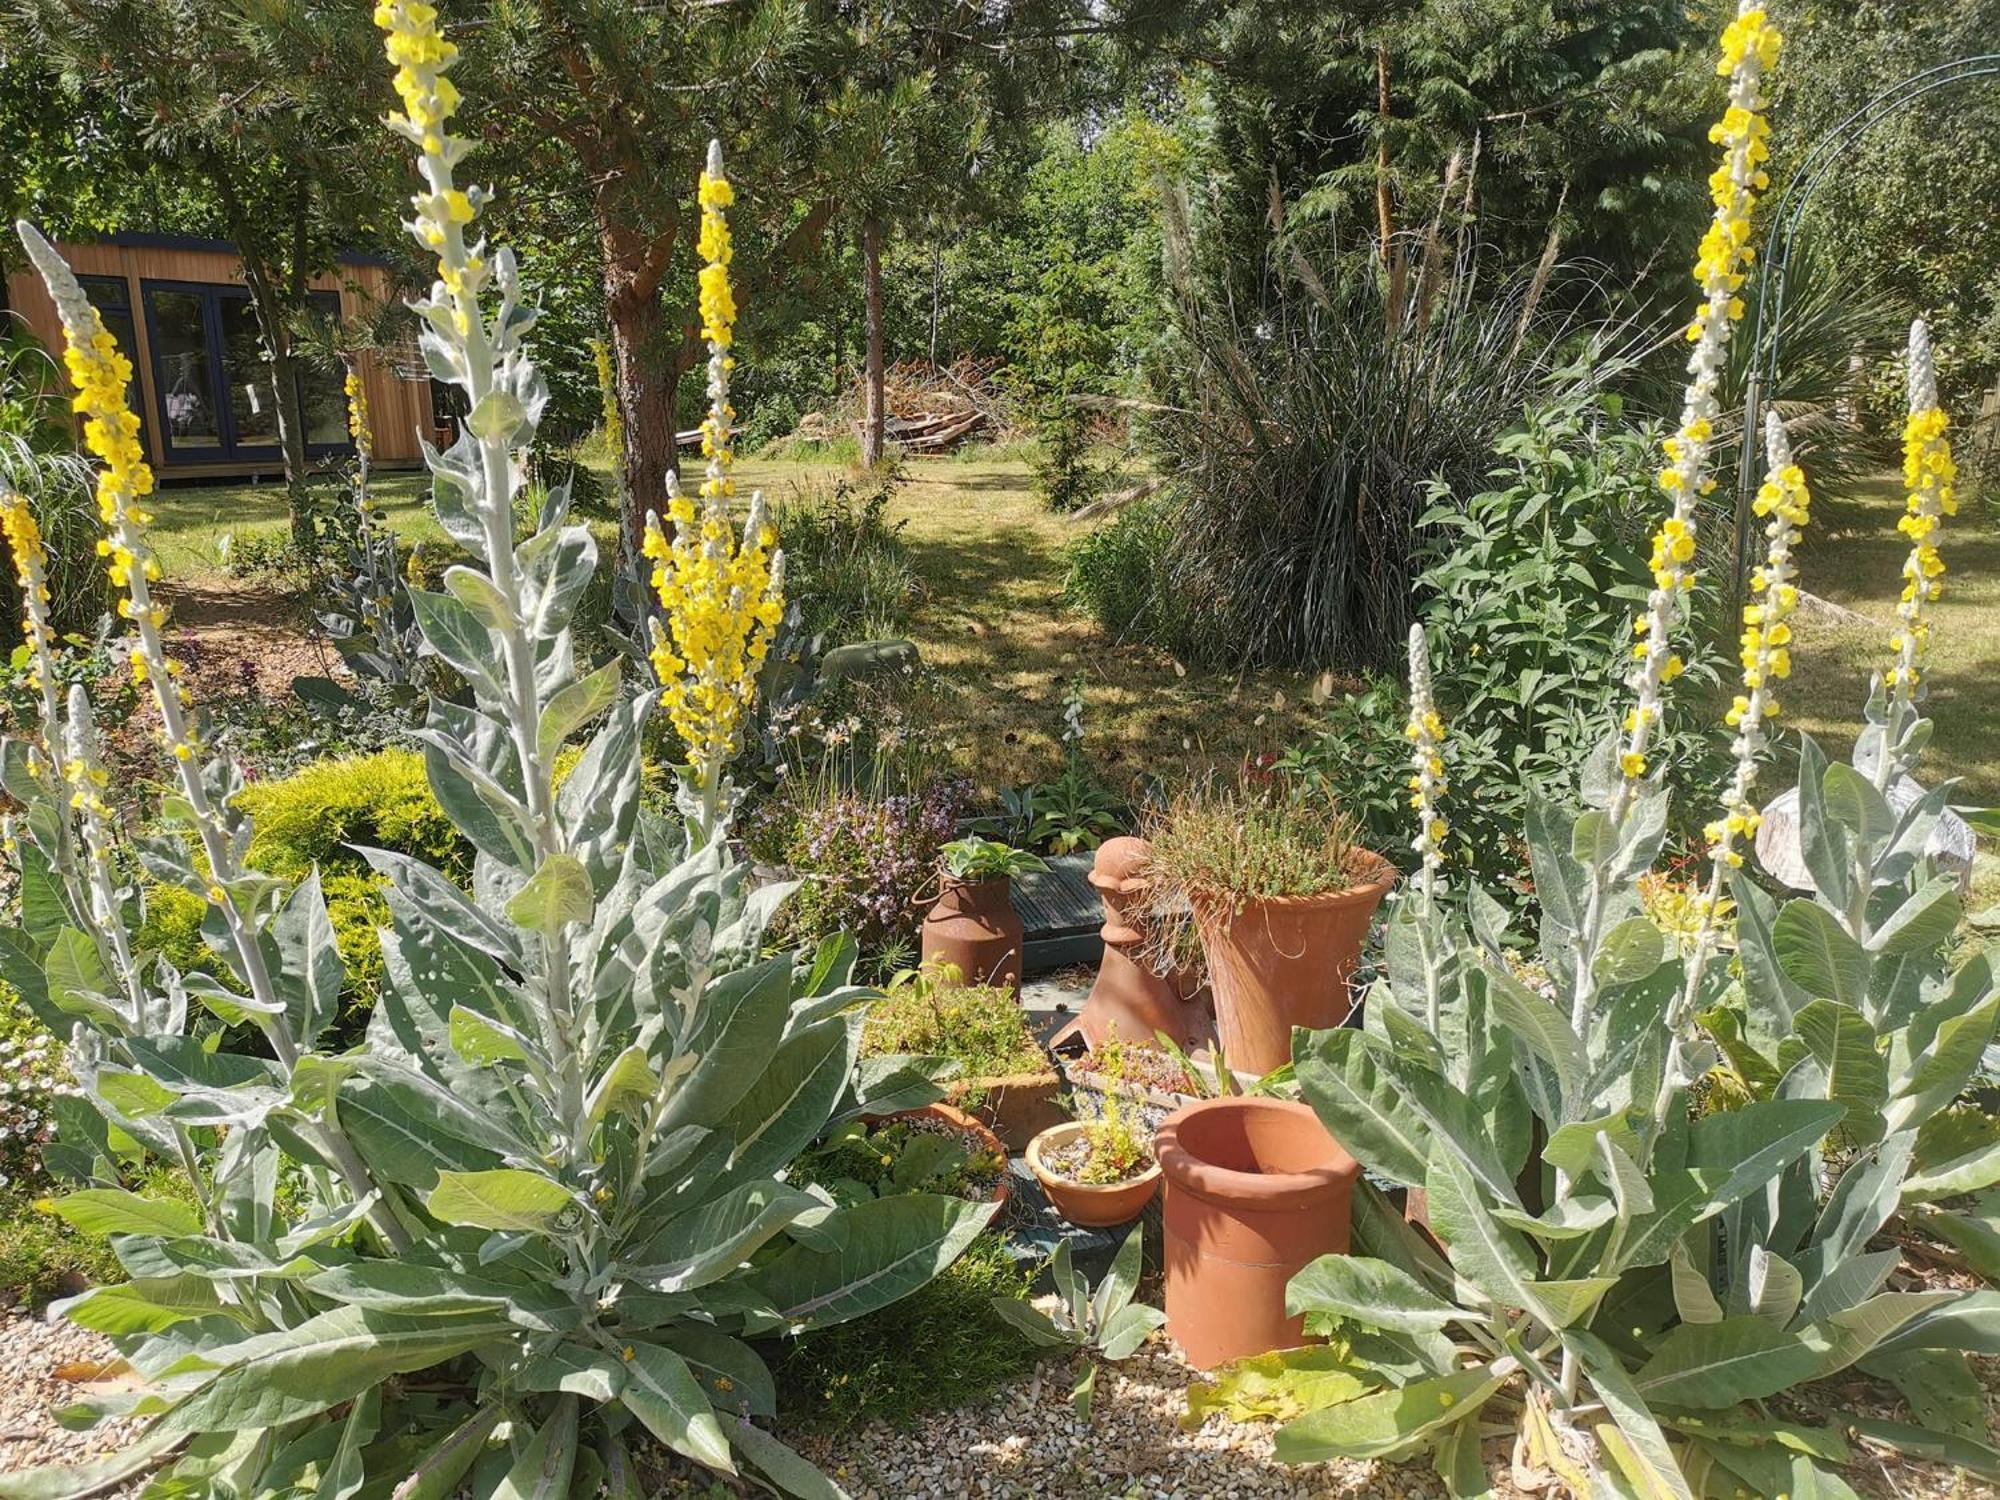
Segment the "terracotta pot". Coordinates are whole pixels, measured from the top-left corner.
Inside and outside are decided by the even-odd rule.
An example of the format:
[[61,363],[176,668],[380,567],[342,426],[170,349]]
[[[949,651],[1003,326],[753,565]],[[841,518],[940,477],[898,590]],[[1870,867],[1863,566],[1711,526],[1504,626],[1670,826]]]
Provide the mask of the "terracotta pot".
[[925,918],[921,930],[921,956],[923,964],[948,963],[958,968],[966,985],[1005,986],[1019,992],[1023,955],[1023,924],[1011,905],[1011,878],[998,876],[974,882],[945,878],[940,896]]
[[1245,901],[1238,908],[1220,900],[1200,905],[1196,914],[1214,995],[1218,1037],[1230,1066],[1260,1076],[1290,1061],[1292,1028],[1325,1029],[1341,1025],[1353,1008],[1347,981],[1359,959],[1375,911],[1398,874],[1386,861],[1379,861],[1358,883],[1343,891],[1322,895]]
[[1130,836],[1107,839],[1096,852],[1088,881],[1101,898],[1106,914],[1100,932],[1104,951],[1088,1000],[1070,1028],[1080,1032],[1093,1052],[1114,1036],[1126,1041],[1150,1042],[1156,1032],[1163,1032],[1186,1050],[1213,1037],[1213,1022],[1179,974],[1157,975],[1146,960],[1151,934],[1138,908],[1147,885],[1143,874],[1152,848],[1148,841]]
[[1142,1212],[1159,1187],[1162,1173],[1157,1161],[1140,1175],[1119,1183],[1103,1185],[1083,1184],[1055,1175],[1044,1164],[1044,1152],[1071,1142],[1083,1129],[1083,1123],[1072,1121],[1051,1127],[1035,1137],[1028,1145],[1025,1158],[1038,1183],[1066,1220],[1083,1227],[1106,1227],[1127,1223]]
[[[991,1128],[1010,1152],[1024,1151],[1035,1135],[1069,1118],[1058,1100],[1061,1079],[1054,1071],[988,1076],[947,1083],[951,1103]],[[976,1104],[967,1104],[969,1098],[977,1100]]]
[[923,1107],[870,1118],[875,1123],[886,1123],[898,1120],[925,1118],[940,1120],[955,1130],[973,1138],[979,1149],[997,1155],[1000,1165],[998,1179],[990,1195],[990,1201],[1004,1205],[1011,1195],[1011,1181],[1008,1169],[1009,1154],[1001,1140],[981,1121],[948,1103],[937,1102]]
[[1361,1169],[1305,1104],[1268,1098],[1230,1097],[1196,1102],[1168,1118],[1156,1134],[1155,1151],[1167,1182],[1164,1210],[1167,1330],[1194,1365],[1201,1368],[1304,1343],[1303,1319],[1285,1315],[1285,1294],[1290,1278],[1319,1255],[1348,1250],[1352,1193]]

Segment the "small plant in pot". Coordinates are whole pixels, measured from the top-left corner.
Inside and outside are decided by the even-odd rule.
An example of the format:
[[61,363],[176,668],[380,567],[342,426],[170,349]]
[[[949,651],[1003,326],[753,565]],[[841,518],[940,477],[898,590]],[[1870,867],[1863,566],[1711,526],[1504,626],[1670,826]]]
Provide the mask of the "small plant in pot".
[[1006,987],[1018,992],[1022,968],[1023,926],[1011,903],[1011,880],[1014,875],[1046,869],[1042,860],[1033,854],[990,839],[971,835],[944,845],[940,853],[941,893],[923,922],[920,953],[925,964],[951,964],[972,983]]
[[1348,984],[1377,908],[1398,874],[1393,865],[1359,841],[1354,821],[1324,795],[1244,780],[1209,784],[1176,796],[1151,827],[1150,904],[1164,933],[1186,926],[1169,920],[1177,912],[1187,913],[1198,932],[1214,995],[1219,1043],[1234,1065],[1261,1075],[1288,1063],[1294,1026],[1321,1029],[1340,1025],[1353,1006]]
[[1012,992],[1004,987],[967,985],[955,965],[934,964],[899,972],[887,987],[886,997],[871,1010],[864,1027],[862,1056],[905,1055],[941,1057],[957,1064],[957,1076],[942,1082],[949,1102],[987,1124],[1010,1150],[1022,1150],[1037,1132],[1066,1118],[1056,1099],[1061,1081]]
[[1158,1188],[1160,1172],[1148,1138],[1132,1107],[1114,1091],[1104,1094],[1101,1115],[1054,1126],[1031,1140],[1026,1155],[1029,1168],[1048,1197],[1065,1219],[1080,1226],[1099,1227],[1128,1222],[1143,1210]]

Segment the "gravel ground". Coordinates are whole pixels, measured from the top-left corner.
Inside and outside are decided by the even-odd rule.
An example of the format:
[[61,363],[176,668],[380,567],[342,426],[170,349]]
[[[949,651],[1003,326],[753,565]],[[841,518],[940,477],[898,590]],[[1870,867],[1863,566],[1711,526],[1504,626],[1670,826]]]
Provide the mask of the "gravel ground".
[[50,1463],[78,1463],[116,1451],[136,1433],[137,1423],[111,1422],[86,1432],[67,1431],[54,1423],[53,1412],[78,1400],[81,1384],[100,1374],[105,1361],[115,1359],[116,1353],[104,1338],[64,1322],[50,1323],[43,1317],[16,1311],[6,1314],[0,1325],[0,1474]]
[[[1299,1468],[1279,1464],[1272,1455],[1273,1425],[1237,1425],[1215,1416],[1191,1433],[1180,1426],[1187,1386],[1200,1375],[1158,1334],[1129,1360],[1100,1372],[1092,1424],[1078,1420],[1068,1398],[1076,1367],[1056,1359],[982,1405],[937,1414],[904,1431],[877,1424],[839,1435],[785,1434],[802,1452],[826,1468],[856,1500],[1247,1500],[1253,1497],[1433,1500],[1445,1491],[1427,1464],[1396,1466],[1348,1460]],[[0,1474],[49,1462],[78,1463],[114,1450],[135,1432],[135,1424],[111,1422],[92,1432],[65,1432],[52,1417],[115,1351],[96,1335],[19,1312],[0,1318]],[[1885,1500],[1977,1500],[2000,1492],[1939,1466],[1903,1462],[1864,1450],[1847,1477],[1863,1494]],[[1494,1441],[1486,1449],[1496,1497],[1523,1497],[1510,1481],[1505,1445]],[[1875,1409],[1877,1392],[1858,1385],[1838,1393],[1852,1411]],[[2000,1386],[2000,1361],[1979,1361],[1989,1392]],[[662,1493],[709,1493],[700,1482]],[[1837,1422],[1838,1411],[1801,1413]],[[109,1500],[139,1493],[136,1482]]]

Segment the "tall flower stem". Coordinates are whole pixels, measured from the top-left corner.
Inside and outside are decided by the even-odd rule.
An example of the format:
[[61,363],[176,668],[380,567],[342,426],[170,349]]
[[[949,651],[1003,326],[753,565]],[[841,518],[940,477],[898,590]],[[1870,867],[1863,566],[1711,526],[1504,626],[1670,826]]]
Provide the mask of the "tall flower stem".
[[[288,1074],[302,1053],[252,925],[235,894],[247,877],[227,822],[203,775],[200,744],[188,724],[186,691],[179,685],[180,665],[169,657],[161,635],[166,611],[151,596],[151,583],[161,576],[142,528],[152,519],[140,505],[154,483],[138,442],[139,424],[126,399],[132,370],[66,264],[37,230],[23,221],[16,228],[58,311],[66,336],[65,363],[76,391],[75,406],[84,416],[85,444],[102,463],[97,494],[104,536],[99,545],[114,587],[124,590],[118,610],[135,628],[131,667],[140,685],[151,690],[185,814],[209,867],[208,900],[223,922],[242,979],[250,990],[257,1025]],[[357,1199],[381,1192],[351,1143],[330,1117],[312,1126],[318,1141]],[[409,1244],[408,1233],[381,1197],[369,1217],[389,1243],[400,1250]]]
[[1944,518],[1956,514],[1955,467],[1947,434],[1949,421],[1938,400],[1934,351],[1927,323],[1919,318],[1912,323],[1908,346],[1908,416],[1903,435],[1906,512],[1897,527],[1913,543],[1902,570],[1904,582],[1897,610],[1898,624],[1890,643],[1895,658],[1883,677],[1888,690],[1887,719],[1881,753],[1875,761],[1873,780],[1878,790],[1886,791],[1894,775],[1892,750],[1901,740],[1915,711],[1931,634],[1930,606],[1942,596],[1945,566],[1936,545]]
[[[1729,80],[1729,102],[1723,118],[1710,130],[1710,140],[1723,147],[1723,160],[1708,180],[1714,209],[1693,273],[1701,294],[1685,335],[1692,345],[1680,424],[1662,446],[1667,460],[1657,479],[1671,506],[1654,539],[1650,563],[1654,581],[1645,610],[1635,622],[1634,666],[1627,680],[1635,700],[1625,719],[1618,754],[1619,778],[1608,813],[1613,827],[1621,825],[1648,774],[1650,741],[1661,716],[1664,688],[1682,673],[1683,659],[1672,650],[1672,633],[1695,579],[1699,500],[1713,490],[1712,449],[1720,408],[1717,395],[1733,327],[1746,311],[1739,293],[1755,253],[1750,222],[1758,193],[1768,186],[1768,124],[1762,116],[1764,74],[1776,61],[1783,40],[1760,6],[1744,0],[1722,36],[1717,72]],[[1578,943],[1572,989],[1572,1026],[1581,1036],[1587,1027],[1596,996],[1593,965],[1610,895],[1606,869],[1594,868]]]

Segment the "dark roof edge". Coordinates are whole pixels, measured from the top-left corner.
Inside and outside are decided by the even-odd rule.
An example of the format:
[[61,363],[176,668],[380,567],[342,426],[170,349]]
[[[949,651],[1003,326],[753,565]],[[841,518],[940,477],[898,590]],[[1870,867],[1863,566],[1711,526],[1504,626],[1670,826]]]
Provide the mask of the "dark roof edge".
[[[133,248],[197,251],[237,254],[237,248],[232,241],[198,236],[130,231],[97,236],[81,237],[69,242],[107,244]],[[391,268],[392,263],[384,256],[363,252],[342,250],[337,254],[338,263],[345,265]]]

